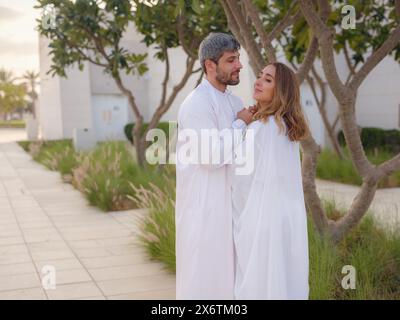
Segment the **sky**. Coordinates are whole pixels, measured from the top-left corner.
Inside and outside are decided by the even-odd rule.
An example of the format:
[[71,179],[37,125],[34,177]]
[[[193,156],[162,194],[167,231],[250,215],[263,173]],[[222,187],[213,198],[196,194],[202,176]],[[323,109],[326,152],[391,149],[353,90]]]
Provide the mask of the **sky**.
[[35,0],[0,0],[0,67],[12,71],[18,76],[22,75],[26,70],[39,70],[38,38],[38,34],[35,30],[37,24],[36,20],[42,11],[33,8],[36,2]]

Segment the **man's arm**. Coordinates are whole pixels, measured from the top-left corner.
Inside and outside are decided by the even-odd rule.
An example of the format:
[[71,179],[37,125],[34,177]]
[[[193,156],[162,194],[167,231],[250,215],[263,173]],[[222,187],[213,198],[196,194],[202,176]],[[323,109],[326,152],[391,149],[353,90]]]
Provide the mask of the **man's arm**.
[[246,129],[248,123],[252,122],[252,113],[246,109],[241,110],[237,115],[237,119],[233,122],[231,128],[227,128],[222,130],[218,130],[217,121],[212,109],[207,108],[204,104],[201,107],[192,107],[180,120],[183,129],[178,133],[183,140],[188,132],[184,132],[185,129],[191,129],[196,133],[197,139],[193,140],[193,150],[197,147],[199,151],[197,158],[196,156],[197,163],[205,166],[210,169],[217,169],[229,163],[233,160],[233,156],[235,147],[242,142],[243,131]]

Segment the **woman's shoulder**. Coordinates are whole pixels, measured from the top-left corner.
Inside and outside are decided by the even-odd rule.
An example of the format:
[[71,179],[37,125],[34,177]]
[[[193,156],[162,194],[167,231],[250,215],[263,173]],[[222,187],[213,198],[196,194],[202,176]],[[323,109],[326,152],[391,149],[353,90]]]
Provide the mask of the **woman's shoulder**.
[[288,139],[287,134],[286,136],[287,128],[287,127],[283,119],[281,120],[276,119],[275,115],[271,115],[266,118],[262,120],[258,120],[254,122],[257,122],[256,126],[260,126],[259,131],[261,131],[267,134],[275,136],[278,138]]
[[264,119],[260,119],[256,121],[266,130],[274,130],[274,131],[279,128],[278,121],[275,116],[271,115]]

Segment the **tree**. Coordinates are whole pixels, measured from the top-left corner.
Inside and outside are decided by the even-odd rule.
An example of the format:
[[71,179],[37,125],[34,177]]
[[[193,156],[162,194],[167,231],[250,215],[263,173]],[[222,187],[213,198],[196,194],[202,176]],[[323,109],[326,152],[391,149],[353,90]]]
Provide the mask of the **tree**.
[[17,111],[20,108],[25,106],[26,102],[25,97],[26,95],[25,86],[11,83],[0,83],[0,112],[3,113],[4,119],[5,121],[7,114]]
[[[335,29],[319,18],[313,2],[308,0],[300,0],[301,10],[308,23],[318,40],[323,70],[330,87],[339,104],[339,117],[346,141],[349,148],[351,159],[358,173],[362,177],[363,183],[360,190],[346,215],[337,221],[329,221],[324,213],[318,200],[314,198],[312,212],[320,217],[314,220],[320,223],[318,227],[323,230],[329,225],[329,234],[334,242],[339,242],[347,232],[357,225],[368,209],[374,197],[378,182],[385,177],[400,169],[400,154],[378,166],[373,165],[366,156],[362,145],[355,115],[355,106],[359,87],[374,68],[388,55],[393,51],[398,59],[399,56],[400,30],[400,0],[385,1],[386,8],[390,8],[390,12],[381,11],[385,6],[378,7],[378,12],[373,10],[360,13],[360,18],[365,24],[376,23],[374,14],[382,14],[386,21],[385,26],[386,30],[385,34],[380,33],[378,37],[375,37],[371,48],[365,47],[364,52],[370,51],[366,60],[362,54],[358,59],[362,62],[356,71],[355,67],[345,84],[340,78],[335,63],[334,48],[334,39],[336,35]],[[332,5],[326,0],[320,0],[319,7],[328,12],[332,12]],[[369,28],[363,28],[354,34],[369,32]],[[370,20],[372,12],[372,23]]]
[[[66,0],[39,0],[38,8],[45,8],[52,5],[57,15],[55,28],[49,28],[39,19],[39,29],[40,33],[50,39],[51,54],[53,63],[50,71],[61,76],[66,76],[66,69],[73,65],[77,65],[82,69],[85,61],[101,66],[105,72],[111,75],[119,89],[127,98],[135,117],[135,124],[132,134],[134,140],[138,162],[140,166],[145,166],[146,133],[156,127],[160,119],[169,109],[179,92],[194,73],[201,71],[194,68],[197,57],[196,50],[201,40],[209,30],[201,29],[201,25],[208,25],[204,21],[212,19],[215,26],[224,25],[220,20],[225,18],[223,14],[214,10],[210,0],[205,1],[208,15],[197,15],[184,1],[178,0],[163,1],[151,7],[140,1],[118,0],[99,0],[95,1],[83,0],[77,0],[73,2]],[[138,54],[123,47],[121,41],[127,29],[133,25],[144,34],[144,41],[148,46],[153,45],[158,46],[157,58],[164,62],[165,68],[165,76],[162,85],[162,93],[160,102],[147,127],[144,127],[143,118],[132,91],[124,83],[121,77],[121,73],[142,75],[147,71],[146,54]],[[184,48],[187,55],[186,62],[186,69],[180,80],[173,88],[171,92],[167,91],[171,83],[170,76],[170,64],[168,50],[180,46]],[[185,16],[179,13],[185,11]]]
[[9,71],[3,68],[1,68],[0,71],[0,83],[11,82],[13,82],[15,79],[15,77],[12,71]]
[[26,93],[25,86],[22,84],[17,84],[14,82],[16,78],[14,76],[12,72],[4,69],[0,69],[0,111],[3,115],[5,121],[8,114],[15,111],[19,108],[23,107],[26,103],[25,97]]
[[36,91],[36,86],[38,85],[39,73],[38,73],[34,71],[26,71],[22,77],[26,82],[27,92],[27,94],[30,100],[27,104],[27,110],[31,113],[32,113],[34,118],[36,118],[36,101],[38,97],[38,95]]
[[[333,40],[335,52],[343,54],[348,69],[348,73],[345,77],[345,85],[348,85],[360,63],[364,62],[364,58],[370,48],[376,49],[382,44],[390,30],[394,21],[393,18],[394,12],[393,5],[386,1],[341,1],[337,0],[332,3],[333,8],[328,18],[327,24],[331,26],[336,26],[336,35]],[[345,157],[339,144],[336,132],[336,128],[339,121],[338,113],[331,124],[329,121],[325,104],[326,100],[327,92],[326,80],[320,70],[320,68],[313,67],[310,74],[307,75],[306,79],[311,89],[317,104],[324,125],[334,150],[340,158]],[[283,31],[280,43],[288,60],[296,68],[297,61],[302,59],[302,56],[306,50],[309,41],[310,31],[304,18],[300,18],[294,23],[292,28]],[[356,29],[349,29],[340,25],[350,21],[346,18],[351,18],[346,7],[350,5],[355,9],[357,24]],[[400,56],[400,46],[397,46],[392,52],[395,59],[399,62]]]
[[[364,11],[360,12],[359,19],[364,25],[350,37],[346,35],[338,36],[335,44],[334,28],[341,25],[341,15],[331,8],[340,9],[342,1],[317,0],[283,1],[220,0],[227,17],[230,28],[249,54],[255,74],[267,63],[276,61],[276,52],[289,52],[299,65],[297,69],[297,77],[300,82],[317,74],[308,75],[317,56],[321,57],[325,77],[339,104],[339,120],[344,132],[353,163],[364,181],[360,191],[346,215],[338,221],[333,221],[327,218],[316,190],[315,177],[317,159],[320,149],[312,137],[303,141],[301,145],[303,154],[302,163],[303,185],[306,203],[317,229],[321,235],[328,235],[334,243],[339,242],[347,232],[359,222],[371,203],[379,180],[400,168],[400,155],[375,168],[366,157],[361,142],[355,117],[355,105],[357,89],[365,78],[382,59],[394,50],[397,59],[398,54],[399,32],[399,1],[384,1],[387,9],[382,12],[382,3],[375,5],[369,1],[362,2]],[[334,51],[346,50],[347,45],[354,51],[352,69],[346,84],[341,82],[334,63]],[[279,47],[286,32],[290,32],[293,43],[283,41],[283,45]],[[364,54],[371,54],[365,63],[356,71],[356,66],[364,61]]]

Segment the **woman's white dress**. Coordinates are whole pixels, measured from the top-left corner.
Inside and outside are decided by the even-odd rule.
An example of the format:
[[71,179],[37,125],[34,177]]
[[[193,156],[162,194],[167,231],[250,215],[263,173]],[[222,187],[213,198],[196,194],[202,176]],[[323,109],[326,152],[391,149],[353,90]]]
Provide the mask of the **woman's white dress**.
[[309,272],[307,222],[302,183],[299,143],[290,141],[286,135],[280,132],[274,117],[269,117],[267,122],[255,121],[246,130],[254,130],[254,171],[248,175],[233,175],[232,191],[235,253],[235,299],[308,299],[309,290],[308,277]]

